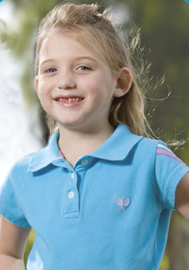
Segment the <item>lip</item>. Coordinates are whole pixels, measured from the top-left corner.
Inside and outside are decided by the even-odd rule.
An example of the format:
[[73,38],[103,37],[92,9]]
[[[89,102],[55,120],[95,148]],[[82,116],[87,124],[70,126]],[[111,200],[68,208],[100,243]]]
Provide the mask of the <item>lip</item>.
[[[76,95],[57,95],[59,96],[53,97],[53,100],[59,104],[60,106],[67,107],[76,107],[83,103],[84,98],[85,97],[83,97]],[[69,101],[69,99],[72,99],[72,101]],[[73,100],[74,99],[76,100]]]
[[85,97],[76,94],[74,95],[75,94],[69,95],[59,94],[61,95],[56,95],[52,97],[54,101],[55,100],[56,100],[60,98],[64,99],[73,98],[78,98],[76,97],[80,98],[84,98]]

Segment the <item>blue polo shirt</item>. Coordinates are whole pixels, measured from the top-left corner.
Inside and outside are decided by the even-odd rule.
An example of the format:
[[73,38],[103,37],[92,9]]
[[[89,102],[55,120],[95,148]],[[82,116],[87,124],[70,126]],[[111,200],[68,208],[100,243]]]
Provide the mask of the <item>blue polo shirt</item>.
[[57,143],[59,133],[55,133],[51,138],[47,147],[35,153],[28,155],[17,162],[10,172],[0,192],[0,211],[9,221],[22,227],[32,227],[36,232],[36,238],[26,266],[28,270],[131,270],[158,270],[164,252],[171,211],[174,207],[175,201],[175,190],[180,180],[189,170],[187,166],[180,160],[160,141],[133,135],[125,125],[119,125],[110,138],[91,154],[80,157],[73,167],[61,156]]

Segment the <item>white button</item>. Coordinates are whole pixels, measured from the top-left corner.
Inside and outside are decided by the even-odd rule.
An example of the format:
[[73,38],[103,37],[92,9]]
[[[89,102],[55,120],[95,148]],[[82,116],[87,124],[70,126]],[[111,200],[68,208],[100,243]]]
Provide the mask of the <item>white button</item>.
[[70,199],[74,197],[74,191],[73,193],[72,191],[68,193],[68,198],[70,198]]
[[71,177],[73,180],[74,176],[74,173],[71,173]]
[[83,159],[81,162],[82,165],[86,165],[88,162],[88,160],[87,159]]

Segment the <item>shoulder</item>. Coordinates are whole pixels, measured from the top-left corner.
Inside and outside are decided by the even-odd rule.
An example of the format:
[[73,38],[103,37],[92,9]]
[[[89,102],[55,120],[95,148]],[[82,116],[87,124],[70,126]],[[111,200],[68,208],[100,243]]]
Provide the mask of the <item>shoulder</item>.
[[175,154],[167,145],[164,141],[156,139],[144,137],[142,137],[142,138],[136,146],[135,148],[136,150],[136,155],[138,155],[139,159],[144,161],[148,159],[149,160],[155,164],[164,164],[168,163],[177,164],[182,163],[182,160],[178,157]]
[[26,155],[19,159],[15,162],[10,170],[10,173],[8,174],[13,174],[17,173],[22,174],[24,172],[28,172],[28,169],[34,157],[37,153],[41,152],[41,150],[37,150],[39,151],[36,151],[32,153],[30,153]]
[[24,190],[20,187],[24,187],[22,186],[25,185],[26,181],[24,180],[28,179],[28,168],[34,154],[35,153],[31,153],[31,154],[26,155],[20,159],[15,162],[9,171],[5,179],[4,180],[0,189],[0,195],[1,199],[8,196],[7,194],[13,194],[10,196],[15,196],[13,195],[16,190],[18,191]]
[[107,146],[113,147],[114,153],[116,148],[116,153],[121,152],[119,153],[123,153],[123,156],[127,156],[129,154],[133,156],[137,157],[137,159],[145,159],[151,157],[154,159],[158,145],[160,143],[166,146],[166,144],[160,140],[155,139],[142,136],[134,134],[128,127],[123,125],[119,125],[115,131]]
[[183,161],[178,157],[175,154],[167,145],[166,143],[161,140],[154,139],[148,138],[144,138],[140,141],[140,145],[139,148],[147,154],[148,154],[151,152],[154,156],[157,162],[158,160],[162,162],[162,163],[167,162],[172,162],[183,163]]
[[143,151],[141,152],[145,152],[145,154],[149,154],[150,152],[155,155],[156,155],[157,147],[158,149],[159,145],[161,145],[165,147],[167,147],[166,143],[163,142],[163,141],[156,139],[146,137],[142,137],[142,138],[139,142],[138,146],[138,150]]
[[[5,185],[9,186],[11,185],[15,187],[13,188],[19,189],[23,184],[24,186],[27,180],[28,183],[28,180],[32,180],[34,175],[30,169],[33,165],[34,164],[39,164],[35,166],[37,166],[41,165],[46,156],[46,148],[42,148],[42,149],[26,155],[16,161],[10,169],[3,183]],[[40,159],[38,158],[40,155]],[[41,164],[40,162],[41,159]]]
[[24,156],[24,157],[18,160],[14,165],[12,169],[13,170],[15,171],[16,170],[22,171],[33,172],[37,170],[45,167],[48,165],[59,156],[59,150],[57,141],[58,139],[59,133],[57,132],[58,133],[53,134],[50,139],[47,145],[43,148],[39,149],[39,150]]
[[17,161],[13,167],[14,172],[16,170],[20,172],[23,172],[32,173],[42,169],[46,167],[52,163],[57,159],[59,159],[60,155],[60,152],[57,141],[58,135],[58,133],[54,133],[56,134],[53,134],[48,143],[47,146],[37,151],[32,153],[25,156],[21,159]]

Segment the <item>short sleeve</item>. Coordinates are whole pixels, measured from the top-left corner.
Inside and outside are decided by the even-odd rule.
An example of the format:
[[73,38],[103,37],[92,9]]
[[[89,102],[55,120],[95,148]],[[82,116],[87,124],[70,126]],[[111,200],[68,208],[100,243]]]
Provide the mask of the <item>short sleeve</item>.
[[175,194],[177,186],[179,182],[186,173],[189,172],[189,167],[181,160],[168,148],[167,147],[165,143],[161,142],[159,142],[156,149],[155,170],[155,175],[157,183],[158,189],[158,197],[162,204],[163,208],[173,210],[175,207]]
[[10,221],[11,222],[21,227],[30,227],[30,226],[20,206],[19,205],[19,199],[17,195],[16,188],[15,188],[17,184],[16,181],[16,176],[17,178],[16,172],[13,168],[7,177],[0,190],[0,214]]

